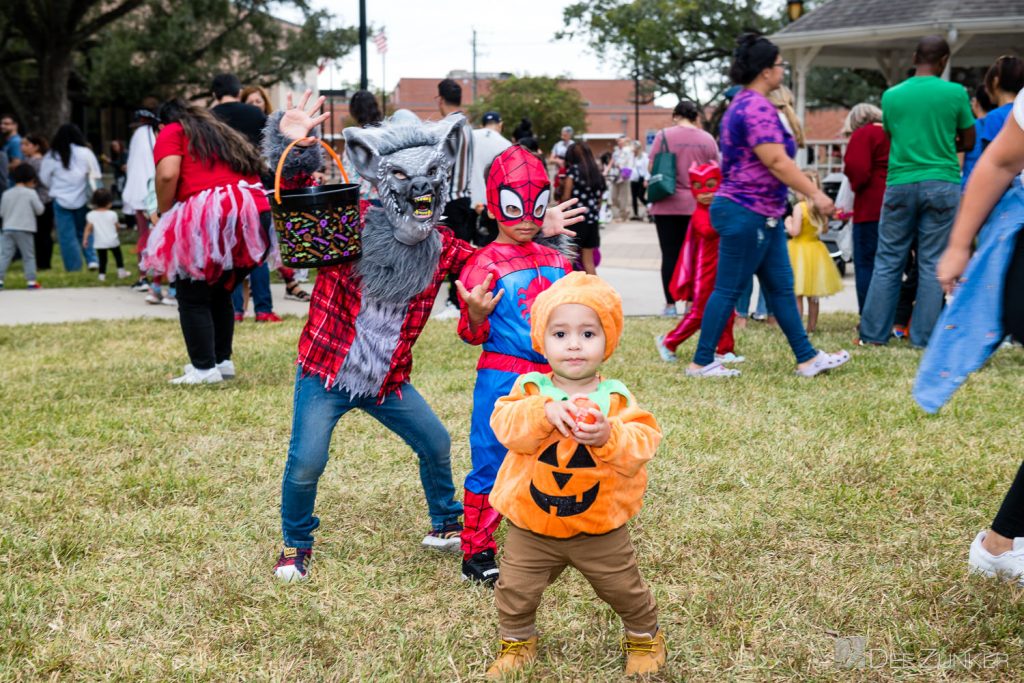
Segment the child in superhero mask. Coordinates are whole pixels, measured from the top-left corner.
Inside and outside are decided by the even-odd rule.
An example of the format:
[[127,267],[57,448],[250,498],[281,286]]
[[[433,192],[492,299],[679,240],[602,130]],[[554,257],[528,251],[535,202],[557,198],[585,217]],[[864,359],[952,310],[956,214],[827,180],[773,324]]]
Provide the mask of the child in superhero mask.
[[494,403],[510,391],[519,374],[550,371],[543,355],[530,346],[530,308],[537,295],[573,269],[564,254],[532,241],[542,225],[550,195],[550,185],[544,164],[525,148],[514,144],[494,159],[487,174],[487,213],[498,222],[499,234],[495,241],[473,253],[456,284],[461,300],[460,337],[466,342],[484,347],[477,366],[470,437],[472,468],[464,483],[464,526],[461,537],[463,579],[491,586],[500,573],[495,560],[496,544],[493,536],[502,518],[489,504],[489,495],[506,450],[496,438],[489,424]]
[[[701,165],[693,164],[689,170],[691,189],[697,201],[697,207],[689,223],[689,227],[671,285],[676,300],[693,301],[690,309],[677,326],[667,334],[654,337],[656,347],[662,359],[671,362],[676,361],[675,350],[687,339],[700,330],[704,309],[714,289],[718,263],[719,237],[710,220],[709,207],[721,181],[721,171],[716,161]],[[728,321],[718,343],[715,360],[720,363],[739,363],[745,359],[734,352],[733,315]]]
[[544,590],[569,565],[576,567],[622,618],[625,628],[626,675],[654,673],[663,666],[667,653],[664,635],[659,629],[654,597],[640,575],[626,523],[639,511],[647,481],[646,465],[658,447],[662,434],[652,414],[640,408],[623,383],[599,376],[600,364],[611,356],[619,342],[623,321],[620,296],[609,285],[597,277],[575,271],[536,297],[531,314],[531,343],[537,352],[543,351],[553,371],[549,374],[534,372],[520,377],[509,394],[496,403],[490,422],[496,437],[509,448],[491,492],[492,505],[510,521],[503,551],[501,576],[495,585],[495,602],[499,615],[501,653],[486,674],[493,679],[521,668],[537,657],[535,614]]

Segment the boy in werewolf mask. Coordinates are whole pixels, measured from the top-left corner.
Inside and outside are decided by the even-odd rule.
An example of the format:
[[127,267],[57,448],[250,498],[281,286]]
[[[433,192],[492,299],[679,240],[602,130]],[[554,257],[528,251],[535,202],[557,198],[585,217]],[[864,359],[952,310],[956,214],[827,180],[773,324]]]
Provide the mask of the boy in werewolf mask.
[[[372,207],[365,213],[360,260],[319,270],[312,294],[309,317],[299,341],[292,432],[283,478],[281,511],[284,547],[274,572],[282,582],[307,579],[317,519],[313,514],[318,481],[326,465],[332,430],[342,415],[355,408],[362,409],[401,437],[416,452],[432,526],[422,543],[427,548],[459,552],[462,506],[456,499],[450,464],[450,438],[444,426],[410,382],[412,347],[425,325],[440,287],[450,272],[458,273],[473,253],[472,246],[454,238],[450,230],[438,224],[447,190],[449,167],[454,154],[453,136],[466,121],[460,114],[439,122],[408,124],[387,123],[379,128],[345,129],[347,155],[359,173],[377,187],[383,207]],[[308,107],[309,90],[295,108],[289,95],[287,109],[269,118],[264,134],[264,153],[272,168],[290,141],[301,138],[300,149],[287,157],[283,173],[286,188],[310,185],[322,162],[314,131],[329,115],[317,114],[325,97]],[[548,210],[544,228],[552,237],[564,233],[563,227],[580,221],[581,211],[566,203]]]

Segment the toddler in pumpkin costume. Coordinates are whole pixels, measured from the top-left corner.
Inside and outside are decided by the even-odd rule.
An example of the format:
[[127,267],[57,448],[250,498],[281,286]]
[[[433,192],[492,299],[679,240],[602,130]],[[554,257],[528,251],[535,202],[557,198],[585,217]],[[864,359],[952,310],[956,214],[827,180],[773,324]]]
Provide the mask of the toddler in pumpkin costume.
[[640,407],[621,381],[603,379],[598,373],[601,363],[614,353],[624,323],[619,293],[598,277],[574,271],[535,298],[531,315],[531,339],[534,350],[545,355],[553,372],[523,374],[508,395],[498,400],[490,421],[496,437],[509,449],[490,495],[491,505],[509,520],[500,575],[495,587],[502,652],[487,672],[492,679],[525,666],[537,656],[535,614],[545,588],[568,566],[575,566],[622,619],[627,633],[622,644],[627,654],[626,674],[654,673],[666,662],[666,642],[658,627],[655,599],[640,575],[626,523],[639,511],[647,481],[646,467],[662,438],[655,417]]

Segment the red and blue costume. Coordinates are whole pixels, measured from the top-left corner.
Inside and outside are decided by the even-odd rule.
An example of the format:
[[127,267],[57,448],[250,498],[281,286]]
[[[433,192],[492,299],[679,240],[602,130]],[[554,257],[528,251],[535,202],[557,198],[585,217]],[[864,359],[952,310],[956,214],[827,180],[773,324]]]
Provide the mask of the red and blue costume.
[[[699,201],[691,219],[671,285],[671,294],[679,301],[693,301],[690,309],[677,326],[663,338],[663,345],[674,352],[678,346],[695,333],[700,331],[704,309],[713,291],[717,274],[719,247],[719,237],[710,220],[709,204]],[[715,193],[721,181],[721,170],[716,162],[701,165],[693,164],[689,170],[692,192],[699,200],[701,196]],[[732,313],[719,340],[716,353],[725,354],[734,351],[733,323],[736,316]]]
[[[504,289],[505,293],[486,321],[474,328],[469,319],[466,304],[462,302],[458,334],[467,343],[484,346],[477,367],[477,378],[474,391],[470,438],[472,469],[465,482],[462,548],[465,559],[489,549],[496,550],[494,535],[502,516],[491,508],[488,497],[507,450],[496,438],[489,424],[495,401],[509,393],[518,377],[529,372],[550,372],[546,359],[533,349],[530,338],[530,311],[535,297],[573,269],[570,263],[559,251],[533,242],[519,243],[492,242],[474,253],[462,271],[460,279],[468,291],[483,283],[488,275],[492,275],[492,292]],[[492,162],[487,184],[488,209],[503,227],[528,221],[541,227],[550,195],[550,184],[543,164],[522,147],[512,146]]]

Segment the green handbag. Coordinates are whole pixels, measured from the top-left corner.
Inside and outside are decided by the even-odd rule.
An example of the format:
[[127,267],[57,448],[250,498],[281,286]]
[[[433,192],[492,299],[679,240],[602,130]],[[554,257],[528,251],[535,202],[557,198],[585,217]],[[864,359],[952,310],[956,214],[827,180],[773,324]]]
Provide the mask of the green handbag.
[[657,202],[674,194],[676,190],[676,181],[677,163],[675,154],[668,151],[665,131],[663,129],[660,149],[654,157],[651,175],[648,182],[647,193],[647,199],[651,202]]

